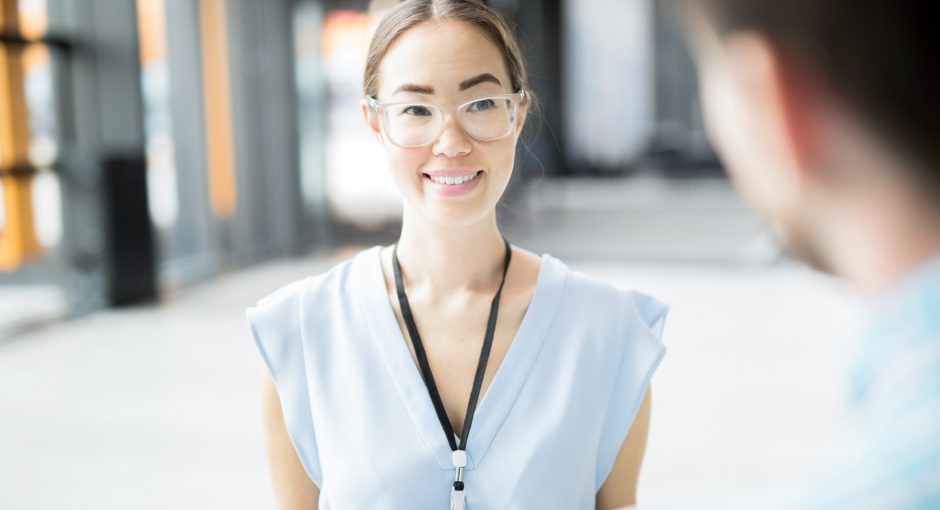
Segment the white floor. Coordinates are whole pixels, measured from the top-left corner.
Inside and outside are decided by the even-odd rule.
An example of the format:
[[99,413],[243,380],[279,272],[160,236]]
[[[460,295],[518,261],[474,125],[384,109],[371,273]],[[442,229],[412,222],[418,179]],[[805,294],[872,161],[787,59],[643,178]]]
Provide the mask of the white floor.
[[[542,221],[543,230],[515,228],[520,244],[561,257],[574,268],[621,285],[644,291],[672,305],[664,340],[670,350],[654,380],[653,423],[640,489],[640,502],[662,504],[713,498],[710,494],[799,484],[807,480],[838,438],[843,419],[841,386],[849,339],[857,316],[857,303],[842,285],[752,246],[762,243],[755,221],[730,202],[726,189],[706,191],[721,206],[710,208],[682,198],[680,208],[663,209],[658,205],[604,214],[607,224],[584,220],[597,212],[598,200],[580,199],[591,214],[571,213],[562,225]],[[244,324],[243,308],[281,284],[323,270],[360,247],[350,247],[331,258],[278,262],[241,272],[188,291],[161,306],[109,312],[24,333],[0,343],[0,510],[86,509],[273,509],[260,438],[257,383],[260,365]],[[646,240],[640,248],[620,230],[634,224]],[[614,236],[623,248],[612,258],[601,244]],[[627,260],[654,260],[678,251],[681,262],[644,263]],[[661,229],[640,228],[649,217],[658,218]],[[601,197],[606,186],[572,195]],[[597,239],[598,245],[584,247],[578,235]],[[697,221],[710,222],[712,235],[697,227]],[[674,232],[699,235],[694,242]],[[563,208],[581,207],[570,201]]]

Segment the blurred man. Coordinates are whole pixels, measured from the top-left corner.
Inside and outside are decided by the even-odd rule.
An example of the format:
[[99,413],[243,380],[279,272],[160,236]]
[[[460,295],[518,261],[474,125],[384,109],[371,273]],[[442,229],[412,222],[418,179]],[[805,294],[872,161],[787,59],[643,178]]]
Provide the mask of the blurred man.
[[868,0],[674,0],[680,2],[700,72],[700,90],[708,130],[739,191],[762,214],[794,252],[815,267],[848,279],[873,297],[869,320],[853,364],[851,406],[857,427],[847,436],[848,452],[831,477],[819,482],[794,509],[940,509],[940,92],[938,42],[940,38],[940,2]]

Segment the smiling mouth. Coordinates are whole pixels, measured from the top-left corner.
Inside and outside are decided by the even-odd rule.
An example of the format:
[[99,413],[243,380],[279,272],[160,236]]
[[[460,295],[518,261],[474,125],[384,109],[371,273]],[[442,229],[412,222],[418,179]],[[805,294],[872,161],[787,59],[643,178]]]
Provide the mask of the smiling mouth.
[[433,177],[428,174],[423,174],[424,178],[438,184],[449,185],[453,185],[455,186],[476,180],[483,173],[482,169],[473,173],[458,176],[438,177]]

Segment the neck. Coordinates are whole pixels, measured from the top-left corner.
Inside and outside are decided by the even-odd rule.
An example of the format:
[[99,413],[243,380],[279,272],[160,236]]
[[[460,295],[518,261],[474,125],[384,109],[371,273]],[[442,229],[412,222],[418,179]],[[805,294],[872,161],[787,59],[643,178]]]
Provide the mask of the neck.
[[936,203],[937,187],[928,188],[907,176],[915,173],[917,163],[897,152],[852,117],[838,113],[825,122],[834,122],[826,135],[831,142],[821,163],[830,170],[823,173],[822,186],[815,188],[822,191],[810,201],[804,211],[813,215],[812,221],[803,223],[815,224],[816,244],[821,247],[829,269],[870,293],[881,294],[905,278],[910,272],[930,259],[940,255],[940,208]]
[[505,244],[496,223],[495,210],[474,224],[458,227],[443,227],[429,223],[416,212],[407,207],[404,211],[401,236],[398,242],[398,256],[404,280],[410,296],[419,294],[436,301],[458,293],[494,293],[503,275]]
[[868,206],[864,212],[858,211],[846,220],[847,226],[830,250],[830,259],[836,272],[870,293],[881,293],[901,280],[913,269],[940,254],[940,220],[936,215],[903,207],[892,207],[886,203],[884,207]]

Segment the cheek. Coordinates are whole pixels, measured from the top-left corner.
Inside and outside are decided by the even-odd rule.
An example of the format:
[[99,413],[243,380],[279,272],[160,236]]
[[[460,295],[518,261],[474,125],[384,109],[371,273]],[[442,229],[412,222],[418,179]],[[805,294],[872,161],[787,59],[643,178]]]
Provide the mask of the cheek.
[[400,185],[419,181],[421,168],[423,168],[430,157],[430,150],[427,148],[402,148],[391,144],[385,143],[385,151],[393,180]]
[[[462,163],[467,165],[481,168],[487,171],[490,184],[486,193],[487,197],[494,194],[500,197],[507,186],[513,171],[517,141],[517,136],[491,142],[475,144],[471,152]],[[435,157],[430,145],[418,148],[402,148],[386,142],[383,146],[392,180],[403,195],[419,197],[423,183],[422,172],[434,166]]]
[[508,179],[513,170],[516,149],[518,141],[518,136],[512,136],[491,143],[484,152],[487,164],[492,172],[496,174],[503,175]]
[[712,143],[734,184],[745,200],[758,209],[764,211],[775,208],[773,192],[774,186],[770,181],[767,153],[761,147],[761,137],[757,134],[757,127],[746,105],[742,103],[733,83],[725,79],[720,72],[703,72],[700,83],[700,94],[705,125]]
[[703,72],[700,82],[700,97],[703,113],[704,122],[711,142],[730,172],[734,173],[737,168],[745,165],[741,144],[741,121],[737,104],[730,89],[730,85],[718,72]]

